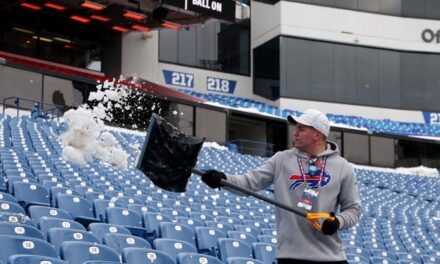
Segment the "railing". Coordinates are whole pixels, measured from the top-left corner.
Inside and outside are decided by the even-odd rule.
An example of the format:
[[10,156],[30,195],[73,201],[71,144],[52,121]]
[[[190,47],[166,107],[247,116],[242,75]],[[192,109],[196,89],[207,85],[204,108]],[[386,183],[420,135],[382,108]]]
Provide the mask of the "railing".
[[229,150],[237,152],[243,154],[257,155],[260,156],[269,157],[273,155],[274,153],[274,144],[264,142],[248,140],[244,139],[235,139],[237,140],[232,140],[227,142],[227,147],[228,145]]
[[57,118],[61,115],[61,110],[63,107],[62,105],[52,104],[34,100],[18,97],[8,97],[3,99],[3,116],[7,108],[15,108],[17,112],[17,118],[20,110],[31,111],[31,117],[38,118],[44,118],[48,119]]

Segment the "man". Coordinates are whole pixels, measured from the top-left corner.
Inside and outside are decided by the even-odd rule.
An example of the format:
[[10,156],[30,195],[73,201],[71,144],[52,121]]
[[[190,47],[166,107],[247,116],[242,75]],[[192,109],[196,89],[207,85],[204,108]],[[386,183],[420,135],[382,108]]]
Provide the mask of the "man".
[[[300,117],[288,116],[288,122],[297,125],[295,135],[294,148],[277,153],[268,160],[262,167],[242,175],[229,175],[213,170],[208,171],[202,176],[202,180],[212,188],[222,187],[220,179],[225,179],[229,182],[254,191],[259,191],[274,183],[274,193],[275,199],[281,201],[294,208],[305,213],[314,212],[335,212],[336,216],[334,221],[325,220],[322,224],[322,232],[316,230],[307,219],[280,208],[276,208],[278,250],[277,254],[278,264],[337,263],[347,263],[342,241],[336,230],[348,228],[356,224],[361,214],[359,193],[355,174],[353,168],[344,158],[340,157],[337,145],[327,141],[330,128],[329,119],[322,113],[313,109],[308,109]],[[339,206],[340,212],[336,213]]]

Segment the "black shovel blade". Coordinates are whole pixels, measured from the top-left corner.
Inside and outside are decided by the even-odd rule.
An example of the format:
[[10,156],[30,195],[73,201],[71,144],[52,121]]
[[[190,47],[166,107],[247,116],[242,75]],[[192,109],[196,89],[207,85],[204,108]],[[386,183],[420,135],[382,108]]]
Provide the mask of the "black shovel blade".
[[180,131],[175,127],[160,116],[153,114],[150,121],[145,142],[143,146],[143,150],[138,161],[137,168],[143,172],[155,185],[165,190],[173,192],[185,192],[188,180],[192,173],[192,169],[196,164],[198,155],[204,142],[204,138],[200,138],[189,136]]

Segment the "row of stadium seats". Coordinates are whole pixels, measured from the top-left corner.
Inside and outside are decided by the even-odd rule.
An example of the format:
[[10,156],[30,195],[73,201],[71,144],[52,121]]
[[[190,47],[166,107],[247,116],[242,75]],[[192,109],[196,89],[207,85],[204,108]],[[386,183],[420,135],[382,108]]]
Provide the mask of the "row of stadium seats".
[[[371,132],[399,135],[440,136],[440,126],[434,125],[423,124],[417,123],[392,121],[388,119],[372,119],[356,116],[329,114],[327,116],[331,122],[349,126],[360,129],[365,129]],[[206,94],[186,89],[178,89],[182,92],[202,99],[211,102],[217,103],[229,107],[249,109],[255,109],[263,114],[267,114],[285,118],[289,115],[293,115],[297,116],[301,114],[300,112],[288,109],[281,109],[275,106],[268,105],[262,102],[250,99],[211,93]]]
[[[0,237],[4,238],[2,246],[11,243],[17,246],[12,251],[0,250],[0,262],[25,263],[25,258],[52,257],[52,263],[76,263],[106,261],[130,263],[270,263],[275,259],[277,238],[274,207],[248,197],[242,197],[220,190],[213,190],[204,185],[197,175],[191,176],[186,193],[171,193],[157,188],[139,171],[134,169],[144,140],[144,136],[134,133],[111,131],[129,155],[129,170],[117,169],[95,160],[83,168],[61,159],[62,147],[57,137],[67,129],[66,124],[53,121],[3,117],[0,122]],[[438,178],[417,176],[356,168],[362,200],[363,216],[357,226],[341,232],[350,263],[440,263],[440,207],[439,203],[440,189]],[[199,156],[197,167],[203,169],[213,168],[234,174],[241,174],[260,166],[267,158],[243,155],[219,148],[204,147]],[[36,252],[26,248],[36,249],[39,244],[52,247],[49,253]],[[270,188],[261,194],[273,197]],[[20,256],[16,254],[34,254],[34,256]]]

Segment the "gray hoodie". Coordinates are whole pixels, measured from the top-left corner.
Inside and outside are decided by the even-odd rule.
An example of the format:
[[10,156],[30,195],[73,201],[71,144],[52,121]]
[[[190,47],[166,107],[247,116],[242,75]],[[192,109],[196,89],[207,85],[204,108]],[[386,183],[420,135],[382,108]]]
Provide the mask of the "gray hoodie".
[[[335,215],[340,222],[340,229],[349,228],[357,223],[361,215],[360,200],[356,177],[353,168],[344,158],[340,157],[337,145],[328,141],[327,150],[317,156],[322,160],[327,157],[324,176],[319,185],[319,195],[311,212],[337,212],[338,206],[341,211]],[[346,259],[342,241],[337,232],[330,236],[324,234],[316,230],[308,220],[283,209],[276,209],[278,247],[277,258],[286,258],[313,261],[342,261]],[[297,206],[299,200],[304,190],[305,186],[299,166],[298,157],[299,157],[307,173],[308,163],[307,154],[295,148],[289,150],[278,152],[259,168],[243,175],[227,175],[227,181],[254,191],[262,190],[274,183],[274,198],[300,211],[309,212]],[[314,184],[318,185],[317,181],[313,182],[306,178],[308,185]]]

